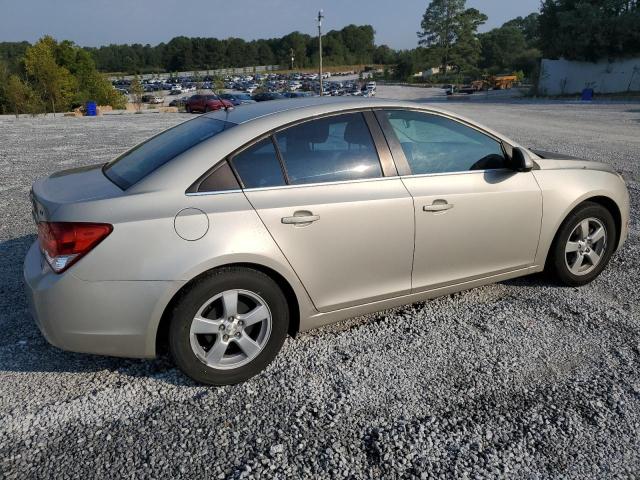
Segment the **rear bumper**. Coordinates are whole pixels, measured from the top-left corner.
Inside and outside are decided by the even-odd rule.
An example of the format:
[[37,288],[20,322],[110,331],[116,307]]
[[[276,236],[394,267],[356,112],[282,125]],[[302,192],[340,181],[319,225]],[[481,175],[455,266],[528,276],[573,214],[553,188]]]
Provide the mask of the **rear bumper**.
[[36,241],[30,248],[24,262],[24,272],[25,289],[31,313],[41,332],[48,342],[61,349],[77,352],[124,357],[150,358],[155,356],[155,336],[160,317],[171,293],[180,287],[175,282],[159,281],[85,281],[73,276],[72,269],[60,275],[53,273],[42,257]]

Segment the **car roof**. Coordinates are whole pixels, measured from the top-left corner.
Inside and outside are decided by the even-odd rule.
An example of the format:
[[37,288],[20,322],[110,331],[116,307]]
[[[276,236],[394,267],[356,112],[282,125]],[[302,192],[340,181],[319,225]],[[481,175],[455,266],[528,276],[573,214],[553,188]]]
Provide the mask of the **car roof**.
[[[262,102],[243,106],[230,110],[220,110],[206,114],[209,117],[237,124],[256,123],[264,124],[269,123],[273,124],[274,128],[284,123],[330,113],[357,109],[384,108],[420,109],[443,114],[477,125],[478,123],[430,104],[369,97],[333,97],[329,96],[321,97],[301,97],[294,99],[287,98]],[[487,132],[492,130],[483,127]],[[495,132],[497,136],[504,137]]]

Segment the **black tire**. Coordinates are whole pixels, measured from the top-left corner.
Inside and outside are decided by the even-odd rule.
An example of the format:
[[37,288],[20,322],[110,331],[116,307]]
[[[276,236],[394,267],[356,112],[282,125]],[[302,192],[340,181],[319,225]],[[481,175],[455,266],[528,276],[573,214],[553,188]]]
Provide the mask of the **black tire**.
[[206,106],[204,112],[205,113],[211,112],[210,111],[210,110],[209,106]]
[[192,113],[192,111],[191,107],[187,106],[186,105],[185,110],[188,113]]
[[[287,335],[289,322],[289,308],[286,298],[274,280],[260,271],[243,267],[225,267],[216,270],[200,279],[178,299],[174,308],[169,333],[169,348],[174,361],[183,372],[197,382],[212,385],[228,385],[242,382],[256,375],[269,365],[280,350]],[[199,308],[211,298],[220,293],[231,289],[240,289],[252,292],[264,299],[272,316],[271,333],[263,349],[251,362],[234,369],[213,369],[198,358],[191,347],[190,338],[191,323]]]
[[[617,233],[614,219],[609,210],[597,203],[587,201],[581,204],[570,213],[559,228],[549,253],[546,270],[554,279],[567,286],[580,286],[591,282],[602,272],[607,265],[617,245]],[[589,218],[594,218],[600,221],[606,230],[606,243],[599,262],[594,269],[587,273],[580,275],[576,275],[570,271],[565,258],[565,248],[573,231],[582,221]]]

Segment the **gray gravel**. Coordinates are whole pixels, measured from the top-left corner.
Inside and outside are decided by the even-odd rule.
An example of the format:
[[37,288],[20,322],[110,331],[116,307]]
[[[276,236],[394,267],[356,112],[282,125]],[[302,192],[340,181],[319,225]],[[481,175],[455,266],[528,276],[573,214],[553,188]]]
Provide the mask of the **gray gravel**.
[[0,118],[0,478],[114,478],[289,478],[632,478],[640,472],[640,227],[639,208],[640,104],[592,104],[518,102],[514,104],[457,103],[446,106],[497,129],[529,146],[608,161],[627,176],[632,199],[631,235],[626,245],[599,279],[584,288],[557,288],[538,277],[519,279],[355,319],[288,339],[278,359],[262,374],[242,385],[218,388],[199,387],[181,375],[166,358],[150,361],[126,360],[67,353],[47,345],[30,319],[21,287],[21,262],[34,234],[26,193],[33,179],[59,169],[106,160],[154,132],[183,120],[185,115],[159,114],[82,118]]

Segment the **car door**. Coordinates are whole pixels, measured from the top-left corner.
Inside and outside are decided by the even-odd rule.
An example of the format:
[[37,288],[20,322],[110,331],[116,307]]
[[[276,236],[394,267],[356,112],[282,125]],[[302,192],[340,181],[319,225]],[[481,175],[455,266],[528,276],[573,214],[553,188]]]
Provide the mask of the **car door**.
[[412,291],[426,290],[524,268],[533,264],[539,240],[542,211],[542,193],[531,172],[516,172],[508,167],[509,159],[501,142],[484,132],[442,115],[408,110],[378,110],[376,114],[386,134],[403,181],[415,202],[415,252],[412,279]]
[[369,121],[376,129],[377,141],[372,137],[364,114],[357,112],[326,117],[304,122],[281,130],[234,156],[230,161],[242,182],[246,195],[305,287],[319,311],[328,311],[410,293],[414,226],[412,199],[398,176],[378,125],[369,111]]

